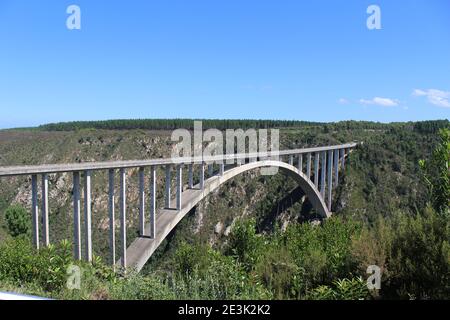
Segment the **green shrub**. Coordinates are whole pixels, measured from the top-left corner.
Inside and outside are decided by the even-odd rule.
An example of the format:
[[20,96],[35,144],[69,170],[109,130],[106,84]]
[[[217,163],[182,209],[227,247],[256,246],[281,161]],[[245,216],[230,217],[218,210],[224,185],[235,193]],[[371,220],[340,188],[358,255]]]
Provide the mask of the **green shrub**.
[[422,214],[410,215],[401,212],[396,214],[389,220],[380,219],[373,227],[366,226],[360,236],[354,239],[352,246],[352,252],[355,259],[359,264],[359,272],[363,276],[368,265],[376,265],[381,268],[382,278],[380,295],[384,298],[403,298],[407,299],[412,297],[420,299],[435,298],[448,298],[450,294],[450,221],[444,216],[437,213],[431,208],[426,208]]
[[110,289],[110,299],[131,300],[151,300],[172,299],[176,298],[175,294],[170,289],[166,283],[156,276],[141,276],[136,273],[125,278],[120,279],[115,283],[111,284]]
[[405,298],[413,297],[422,299],[433,298],[448,298],[450,295],[450,221],[444,216],[437,214],[433,209],[427,209],[422,215],[418,215],[411,217],[403,215],[398,215],[394,221],[393,230],[395,230],[395,236],[392,242],[392,247],[388,263],[388,267],[390,276],[385,289],[387,295],[395,294],[400,297]]
[[450,209],[450,129],[441,129],[439,132],[440,142],[433,152],[431,159],[426,161],[422,159],[419,163],[423,173],[424,180],[428,188],[430,196],[430,200],[435,210],[440,213],[449,213]]
[[265,242],[264,237],[256,233],[256,222],[253,218],[246,221],[238,221],[235,225],[231,233],[229,238],[227,254],[230,254],[237,258],[237,260],[243,264],[247,270],[252,270],[264,253]]
[[317,300],[361,300],[365,299],[369,297],[369,292],[367,288],[366,282],[360,277],[356,278],[348,279],[341,279],[333,281],[333,285],[331,286],[322,285],[310,291],[307,295],[308,299]]
[[18,205],[13,205],[6,209],[5,215],[7,226],[9,232],[11,236],[15,237],[28,234],[30,230],[31,224],[30,218],[27,212],[22,206]]
[[357,267],[351,254],[351,238],[359,233],[359,228],[353,221],[346,221],[338,217],[332,217],[320,225],[316,226],[309,223],[305,223],[291,226],[287,229],[284,236],[286,245],[294,258],[297,265],[302,272],[301,281],[300,292],[304,292],[321,284],[329,284],[337,278],[344,278]]
[[174,260],[175,264],[174,266],[174,270],[179,273],[184,274],[192,272],[195,270],[202,272],[205,272],[208,268],[211,262],[210,258],[216,253],[208,246],[203,244],[199,244],[191,245],[183,241],[179,245],[175,253]]
[[172,271],[160,276],[172,291],[177,299],[254,299],[267,298],[271,296],[270,292],[264,288],[259,279],[246,272],[246,270],[240,262],[236,260],[234,256],[225,256],[220,252],[204,244],[189,244],[183,241],[177,249],[174,255],[174,259]]
[[25,283],[33,283],[37,284],[45,291],[59,290],[65,285],[67,277],[66,272],[68,266],[73,263],[70,243],[64,242],[56,246],[52,245],[46,248],[42,248],[37,252],[27,239],[17,239],[6,242],[0,246],[0,280],[8,281],[12,283],[22,284]]
[[256,266],[255,271],[262,280],[265,286],[272,291],[276,299],[283,299],[287,297],[297,297],[299,296],[302,279],[304,272],[296,264],[294,259],[285,246],[269,245],[267,248],[265,253]]

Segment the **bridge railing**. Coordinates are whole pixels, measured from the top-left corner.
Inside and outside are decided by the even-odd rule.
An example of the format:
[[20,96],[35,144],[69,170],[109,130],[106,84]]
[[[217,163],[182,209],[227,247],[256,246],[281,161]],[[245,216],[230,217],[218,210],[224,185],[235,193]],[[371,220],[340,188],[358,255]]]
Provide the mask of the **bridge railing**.
[[[126,169],[139,169],[139,235],[154,238],[156,233],[156,167],[165,167],[165,208],[171,208],[171,195],[172,167],[176,167],[176,209],[180,211],[183,190],[182,171],[184,166],[188,166],[188,189],[194,188],[194,165],[199,165],[199,188],[203,189],[205,185],[205,167],[208,166],[209,175],[213,175],[213,163],[219,164],[219,175],[223,175],[225,168],[225,164],[239,164],[269,159],[283,161],[283,159],[294,167],[294,159],[297,160],[296,168],[304,175],[314,183],[324,199],[327,181],[328,199],[328,207],[331,211],[331,197],[333,186],[333,172],[336,187],[339,180],[339,166],[344,167],[347,152],[356,147],[357,142],[338,145],[314,147],[288,150],[193,157],[180,157],[142,160],[120,161],[90,162],[66,164],[50,164],[27,166],[16,166],[0,167],[0,178],[19,176],[31,176],[31,204],[33,239],[34,246],[39,250],[40,242],[40,226],[39,211],[42,217],[42,241],[45,246],[50,245],[49,230],[49,175],[59,173],[73,173],[73,213],[74,255],[75,259],[82,259],[81,222],[81,200],[80,191],[81,173],[84,173],[84,258],[88,261],[92,261],[92,221],[91,177],[93,171],[108,170],[108,200],[110,261],[113,266],[116,262],[115,237],[115,204],[116,200],[115,183],[115,172],[119,171],[120,186],[119,195],[121,262],[126,267],[126,216],[127,202],[126,187]],[[146,217],[145,206],[145,168],[150,168],[150,190],[149,235],[145,231]],[[38,176],[41,176],[41,204],[38,203]]]

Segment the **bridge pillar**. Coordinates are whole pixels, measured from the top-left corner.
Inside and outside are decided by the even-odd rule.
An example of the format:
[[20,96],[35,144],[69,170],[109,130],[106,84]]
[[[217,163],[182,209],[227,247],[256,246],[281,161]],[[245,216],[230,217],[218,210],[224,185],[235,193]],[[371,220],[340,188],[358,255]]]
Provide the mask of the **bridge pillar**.
[[324,150],[321,154],[321,161],[322,165],[321,170],[321,178],[320,191],[323,198],[325,198],[325,189],[326,171],[327,166],[326,161],[326,153]]
[[293,165],[293,155],[289,155],[289,164],[292,165]]
[[220,162],[220,176],[223,176],[225,169],[225,164],[223,159],[221,164]]
[[84,199],[85,227],[85,260],[90,262],[92,259],[92,244],[91,221],[91,171],[86,169],[85,174]]
[[44,245],[47,246],[50,244],[49,237],[49,227],[48,206],[48,175],[46,174],[42,174],[42,207],[43,229],[43,237]]
[[344,171],[345,168],[345,159],[346,149],[344,148],[340,150],[341,156],[341,166]]
[[166,165],[165,168],[166,179],[165,184],[165,208],[168,209],[170,208],[171,204],[171,167],[170,165]]
[[32,175],[32,217],[33,239],[33,243],[36,249],[39,249],[39,217],[38,198],[37,177],[37,175]]
[[301,172],[303,172],[303,156],[304,155],[300,154],[298,156],[298,170]]
[[191,189],[193,188],[193,165],[192,163],[188,165],[188,188]]
[[310,181],[311,178],[311,153],[308,153],[307,156],[307,176]]
[[79,188],[80,180],[80,176],[79,172],[73,172],[73,193],[74,225],[74,257],[77,261],[81,259],[81,237],[80,216],[80,207],[81,203],[80,198],[80,192]]
[[109,197],[108,201],[109,219],[109,231],[110,253],[110,262],[114,269],[116,261],[115,256],[115,196],[114,191],[115,187],[114,176],[114,169],[109,169]]
[[204,188],[204,178],[205,164],[203,161],[200,166],[200,189],[203,190]]
[[334,164],[335,182],[335,187],[339,186],[338,185],[339,179],[339,170],[338,166],[339,162],[339,149],[335,149],[337,150],[334,150],[334,158],[333,156]]
[[126,234],[126,173],[124,168],[120,168],[120,213],[121,235],[121,263],[123,268],[127,267],[126,266],[126,251],[127,247]]
[[318,190],[319,188],[319,183],[318,185],[319,179],[319,153],[317,152],[315,152],[314,169],[314,185],[315,185]]
[[144,167],[140,167],[139,170],[139,232],[140,236],[144,236],[145,234],[145,172]]
[[156,168],[155,166],[151,166],[150,171],[150,234],[149,236],[153,239],[155,238],[156,232],[156,179]]
[[176,198],[176,208],[179,212],[181,210],[182,194],[182,166],[180,163],[178,166],[177,164],[177,168],[176,187],[176,193],[177,191]]
[[333,150],[329,150],[328,153],[328,162],[327,166],[328,170],[327,178],[328,186],[328,210],[331,211],[332,197],[332,184],[333,176],[332,172],[333,166]]
[[211,164],[208,164],[208,175],[209,177],[213,176],[213,172],[214,166],[213,168],[213,163],[209,163]]

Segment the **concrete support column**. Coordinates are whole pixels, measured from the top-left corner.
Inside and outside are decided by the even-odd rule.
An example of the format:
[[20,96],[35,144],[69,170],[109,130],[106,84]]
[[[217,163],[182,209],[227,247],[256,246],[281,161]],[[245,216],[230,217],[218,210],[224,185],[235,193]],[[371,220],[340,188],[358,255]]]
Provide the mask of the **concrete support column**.
[[321,172],[321,178],[320,191],[323,198],[325,198],[325,186],[326,170],[327,166],[326,161],[326,151],[323,151],[321,154],[321,165],[322,163]]
[[341,166],[344,171],[345,168],[345,161],[346,149],[344,148],[340,150],[341,156]]
[[123,268],[127,267],[126,266],[126,251],[127,247],[126,234],[126,172],[124,168],[120,168],[120,214],[121,236],[121,263]]
[[114,169],[109,169],[109,197],[108,201],[109,221],[109,232],[110,252],[110,264],[114,267],[116,262],[115,255],[115,184]]
[[168,209],[170,208],[171,204],[171,167],[170,165],[166,165],[165,168],[166,181],[165,182],[165,208]]
[[39,249],[39,217],[38,198],[37,177],[37,175],[32,175],[32,218],[33,240],[33,244],[36,249]]
[[43,237],[44,245],[47,246],[50,244],[49,237],[49,228],[48,197],[48,175],[46,174],[42,174],[42,201],[41,208],[42,206],[43,227]]
[[73,193],[74,225],[74,258],[77,260],[81,260],[81,236],[80,215],[80,208],[81,204],[80,197],[80,176],[79,172],[73,172]]
[[298,157],[298,170],[301,172],[303,172],[303,154],[299,154]]
[[205,179],[204,178],[205,164],[203,161],[200,166],[200,189],[203,190],[204,188],[204,181]]
[[317,152],[315,152],[314,169],[314,184],[318,190],[319,187],[319,183],[318,185],[319,179],[319,153]]
[[335,183],[335,187],[339,186],[338,185],[339,179],[339,170],[338,166],[339,160],[339,151],[337,148],[335,151],[334,149],[334,154],[333,158],[334,162],[334,171]]
[[223,176],[225,169],[225,165],[224,160],[221,164],[220,162],[220,170],[219,172],[220,176]]
[[308,153],[307,156],[307,175],[308,179],[311,179],[311,153]]
[[145,172],[144,167],[140,167],[139,170],[139,232],[140,236],[145,236],[145,179]]
[[179,212],[181,210],[182,194],[182,165],[180,164],[178,165],[177,166],[176,187],[176,208]]
[[193,188],[193,165],[192,163],[188,165],[188,188],[191,189]]
[[329,150],[328,153],[328,162],[327,166],[328,170],[327,178],[328,186],[328,210],[331,211],[332,197],[332,191],[333,171],[333,150]]
[[208,164],[208,175],[209,177],[213,176],[213,172],[214,168],[213,163],[209,163],[211,164]]
[[153,166],[150,169],[150,234],[149,236],[153,239],[155,238],[156,232],[156,168],[157,167]]
[[293,165],[293,155],[289,155],[289,165]]
[[86,169],[85,174],[84,199],[85,227],[85,261],[92,261],[92,243],[91,220],[91,171]]

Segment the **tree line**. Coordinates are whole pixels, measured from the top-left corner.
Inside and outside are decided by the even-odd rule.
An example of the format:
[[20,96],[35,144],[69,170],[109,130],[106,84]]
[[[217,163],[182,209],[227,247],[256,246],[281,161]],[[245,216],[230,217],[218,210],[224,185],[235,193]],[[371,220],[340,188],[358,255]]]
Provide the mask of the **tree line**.
[[39,126],[40,129],[50,131],[74,131],[82,129],[97,129],[118,130],[135,129],[158,130],[172,130],[180,128],[190,129],[194,129],[194,120],[202,121],[203,129],[215,128],[220,130],[224,130],[230,128],[239,128],[246,129],[253,128],[257,129],[270,128],[282,128],[299,127],[320,125],[324,123],[293,120],[261,120],[239,119],[228,119],[224,120],[214,119],[119,119],[115,120],[91,121],[80,121],[68,122],[52,123]]
[[118,119],[116,120],[86,121],[62,122],[45,124],[38,127],[40,130],[49,131],[75,131],[85,129],[127,130],[132,129],[157,130],[172,130],[180,128],[193,129],[195,120],[202,121],[203,129],[215,128],[220,130],[241,128],[246,129],[252,128],[256,129],[273,128],[298,128],[312,126],[322,126],[332,130],[353,130],[357,129],[378,130],[390,130],[393,126],[399,129],[413,130],[422,133],[435,133],[444,128],[448,128],[450,124],[449,120],[433,120],[417,122],[389,123],[385,123],[365,121],[345,121],[330,123],[302,121],[303,120],[289,120],[233,119]]

